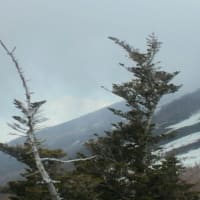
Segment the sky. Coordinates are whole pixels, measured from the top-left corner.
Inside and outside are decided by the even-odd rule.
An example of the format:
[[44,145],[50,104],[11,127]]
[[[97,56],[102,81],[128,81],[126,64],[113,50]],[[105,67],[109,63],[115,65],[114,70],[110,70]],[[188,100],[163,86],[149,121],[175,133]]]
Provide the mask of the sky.
[[[163,44],[157,58],[162,61],[162,69],[172,72],[177,70],[181,72],[175,80],[176,84],[183,84],[182,89],[176,94],[176,98],[185,93],[191,92],[198,88],[200,84],[199,74],[200,30],[199,22],[200,16],[199,10],[200,6],[199,0],[105,0],[98,1],[90,0],[28,0],[20,0],[16,1],[10,0],[0,0],[1,9],[0,16],[0,39],[11,49],[16,46],[15,55],[27,78],[29,86],[34,93],[33,100],[48,100],[43,109],[43,115],[49,119],[43,127],[52,126],[70,120],[121,100],[101,88],[102,84],[108,88],[112,88],[112,83],[118,83],[129,80],[130,76],[126,71],[118,66],[119,62],[129,64],[126,53],[106,37],[115,36],[137,48],[144,50],[146,37],[154,32]],[[0,137],[0,142],[6,142],[14,137],[8,133],[12,131],[7,127],[7,122],[12,122],[11,116],[18,114],[13,104],[13,98],[24,99],[22,87],[13,64],[1,47],[0,49],[0,126],[1,130]]]

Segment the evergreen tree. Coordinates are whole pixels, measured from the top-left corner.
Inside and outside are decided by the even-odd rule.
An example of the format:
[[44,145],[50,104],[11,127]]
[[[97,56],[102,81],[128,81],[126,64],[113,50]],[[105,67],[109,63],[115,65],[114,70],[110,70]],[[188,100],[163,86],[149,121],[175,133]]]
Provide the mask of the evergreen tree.
[[193,200],[195,195],[191,194],[189,190],[189,186],[179,182],[178,169],[175,162],[170,165],[171,161],[167,159],[163,161],[155,152],[159,149],[159,141],[163,138],[164,134],[158,135],[155,134],[155,124],[151,121],[160,100],[164,95],[176,92],[180,87],[170,82],[179,72],[170,73],[160,70],[159,62],[154,61],[155,57],[159,50],[161,44],[152,33],[147,40],[147,51],[143,53],[127,44],[125,42],[113,37],[108,37],[113,41],[124,49],[128,54],[130,60],[134,63],[132,67],[127,67],[123,64],[119,64],[130,72],[134,76],[130,81],[120,84],[113,84],[112,93],[124,99],[128,108],[127,111],[118,110],[111,108],[110,109],[114,114],[119,116],[124,119],[120,123],[113,124],[114,130],[107,132],[105,137],[100,137],[87,143],[88,148],[92,154],[96,155],[96,159],[83,163],[76,163],[76,173],[81,174],[83,173],[94,180],[98,180],[95,184],[90,186],[96,199],[101,200],[115,199],[116,200],[144,200],[167,199],[174,200],[181,199],[180,196],[188,200]]
[[[11,194],[10,199],[13,200],[50,200],[50,199],[47,186],[44,184],[35,164],[34,158],[31,152],[30,144],[26,143],[22,146],[9,146],[5,144],[0,144],[0,150],[5,153],[15,158],[20,162],[26,165],[25,171],[21,173],[21,175],[22,179],[14,181],[10,181],[8,184],[8,192]],[[45,161],[44,165],[48,171],[48,172],[55,180],[59,180],[60,181],[64,173],[63,172],[63,168],[64,170],[62,163],[58,162],[50,161]],[[44,157],[55,158],[60,159],[67,155],[61,150],[59,149],[53,150],[51,150],[44,148],[39,147],[39,151],[41,156]],[[62,186],[62,182],[56,184],[63,190]]]
[[153,171],[154,169],[153,173],[149,173],[150,179],[152,183],[157,183],[156,185],[152,184],[149,185],[150,190],[155,200],[159,199],[166,200],[170,199],[183,200],[189,200],[187,199],[193,200],[197,200],[199,199],[198,194],[197,192],[192,192],[191,188],[195,185],[184,182],[181,178],[182,173],[183,175],[184,170],[183,166],[180,164],[180,160],[179,162],[176,157],[171,155],[172,156],[167,156],[165,160],[163,160],[161,164],[156,166],[154,166]]

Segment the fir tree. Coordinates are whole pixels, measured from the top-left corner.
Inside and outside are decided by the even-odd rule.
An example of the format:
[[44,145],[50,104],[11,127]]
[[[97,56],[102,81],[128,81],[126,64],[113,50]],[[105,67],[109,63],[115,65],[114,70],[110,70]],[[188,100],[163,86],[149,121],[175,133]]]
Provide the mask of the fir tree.
[[[34,159],[33,154],[32,156],[30,145],[26,142],[22,147],[21,145],[15,146],[9,146],[5,144],[0,144],[0,150],[5,153],[12,156],[20,162],[26,165],[25,171],[21,173],[21,177],[23,177],[19,180],[9,182],[7,192],[11,193],[10,198],[12,200],[45,200],[50,200],[48,189],[44,183],[39,173],[38,172]],[[46,161],[44,164],[45,168],[48,169],[48,172],[51,177],[56,179],[60,181],[64,173],[63,172],[63,167],[62,163],[58,162]],[[61,150],[59,149],[54,150],[50,150],[45,148],[40,147],[39,150],[41,157],[57,158],[60,159],[67,155]],[[62,185],[61,181],[59,184],[58,182],[58,187],[60,187],[64,190],[65,189],[60,186]]]
[[[168,155],[161,163],[161,164],[156,165],[148,172],[150,183],[148,186],[151,193],[150,196],[151,196],[156,200],[162,199],[163,200],[173,199],[180,200],[198,200],[199,196],[197,192],[193,192],[192,190],[193,184],[186,183],[182,178],[182,174],[183,174],[185,169],[184,168],[176,157],[172,155]],[[156,183],[157,184],[152,184],[152,183]]]
[[130,81],[120,84],[113,84],[112,93],[124,99],[128,108],[127,111],[118,110],[111,108],[110,109],[114,114],[119,116],[125,120],[112,125],[115,127],[112,131],[106,133],[106,137],[99,137],[95,140],[92,140],[86,144],[92,154],[96,155],[96,158],[86,163],[76,163],[77,173],[84,173],[95,180],[98,179],[98,184],[93,184],[93,191],[98,200],[105,200],[109,199],[122,200],[144,200],[167,199],[163,197],[169,196],[169,192],[173,195],[168,199],[173,200],[181,199],[177,196],[181,194],[184,199],[194,199],[187,188],[177,180],[170,184],[171,178],[178,178],[178,176],[172,176],[172,174],[176,174],[178,170],[176,163],[169,165],[170,161],[162,162],[160,157],[155,153],[159,148],[159,141],[163,138],[163,134],[159,135],[155,135],[155,124],[151,121],[157,106],[161,98],[165,95],[176,92],[180,87],[170,82],[179,72],[169,73],[161,70],[159,66],[160,62],[155,62],[155,57],[159,50],[161,44],[156,38],[154,33],[147,38],[147,50],[143,53],[127,44],[125,42],[113,37],[108,37],[113,41],[124,49],[128,54],[130,60],[133,61],[133,66],[127,67],[123,64],[119,64],[130,72],[134,76]]

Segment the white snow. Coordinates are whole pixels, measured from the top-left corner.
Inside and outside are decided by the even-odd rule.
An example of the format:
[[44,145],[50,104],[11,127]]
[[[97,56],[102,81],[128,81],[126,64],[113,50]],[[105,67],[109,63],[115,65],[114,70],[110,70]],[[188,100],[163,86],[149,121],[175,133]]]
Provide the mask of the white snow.
[[192,115],[188,118],[180,122],[167,127],[167,128],[175,130],[179,129],[183,127],[191,126],[200,122],[200,111],[196,112],[196,113]]
[[162,146],[164,152],[167,152],[172,150],[173,149],[188,145],[189,144],[191,144],[199,140],[200,140],[200,132],[196,132],[194,133],[193,133],[179,139],[173,141]]
[[183,165],[187,167],[191,167],[197,165],[199,165],[200,163],[200,149],[195,149],[197,150],[192,150],[184,154],[180,155],[177,156],[178,160],[179,158],[180,160],[183,164]]
[[[162,146],[162,150],[159,152],[162,153],[167,152],[176,148],[180,148],[180,147],[188,145],[198,141],[199,139],[200,141],[200,132],[196,132],[194,133],[193,133],[178,139],[166,144]],[[188,167],[189,166],[194,166],[198,164],[200,164],[200,147],[199,149],[188,151],[188,152],[177,156],[178,159],[182,162],[184,166]],[[187,127],[200,123],[200,110],[186,119],[178,123],[169,126],[166,128],[171,129],[166,133],[177,130],[184,127]]]

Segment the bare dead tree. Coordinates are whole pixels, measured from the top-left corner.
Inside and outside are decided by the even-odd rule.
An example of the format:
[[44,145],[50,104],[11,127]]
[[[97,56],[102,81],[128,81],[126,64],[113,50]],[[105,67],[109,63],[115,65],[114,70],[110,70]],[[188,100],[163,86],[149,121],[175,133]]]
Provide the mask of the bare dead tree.
[[[37,125],[45,120],[39,116],[40,107],[47,101],[43,100],[43,101],[32,102],[32,92],[30,91],[22,69],[19,64],[14,54],[16,47],[15,47],[10,51],[4,43],[0,39],[0,44],[6,52],[13,62],[22,83],[25,93],[25,102],[15,99],[14,102],[15,106],[22,112],[23,116],[13,116],[14,121],[16,122],[7,124],[18,133],[11,133],[14,135],[18,135],[21,137],[26,137],[26,142],[30,145],[31,149],[31,153],[33,154],[35,161],[36,166],[38,171],[37,171],[41,176],[43,184],[46,184],[52,200],[60,200],[62,199],[55,185],[58,181],[51,179],[48,173],[43,164],[44,161],[51,161],[63,163],[70,163],[90,160],[95,158],[95,155],[88,157],[69,160],[62,160],[54,158],[41,158],[39,151],[39,144],[35,134],[38,129]],[[0,151],[6,152],[5,148],[0,148]],[[4,144],[1,145],[5,146]]]
[[34,154],[35,163],[39,173],[40,173],[43,183],[46,184],[51,198],[53,200],[61,200],[60,194],[55,186],[55,181],[51,179],[43,164],[42,160],[39,153],[38,146],[38,141],[35,135],[36,127],[38,123],[42,122],[42,118],[38,118],[38,114],[40,107],[47,101],[44,101],[32,102],[32,94],[29,89],[28,85],[22,70],[19,65],[14,55],[15,47],[13,50],[9,51],[5,44],[1,41],[0,42],[0,43],[3,48],[11,59],[14,64],[18,74],[22,82],[23,87],[25,91],[25,96],[26,100],[25,102],[15,99],[14,102],[15,106],[19,109],[20,109],[23,114],[23,116],[13,116],[13,119],[16,121],[10,125],[13,129],[21,133],[25,136],[27,137],[27,141],[31,148],[33,156]]

